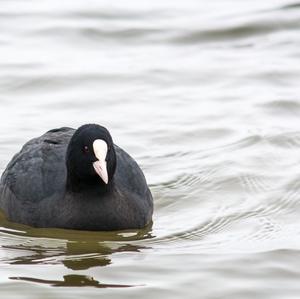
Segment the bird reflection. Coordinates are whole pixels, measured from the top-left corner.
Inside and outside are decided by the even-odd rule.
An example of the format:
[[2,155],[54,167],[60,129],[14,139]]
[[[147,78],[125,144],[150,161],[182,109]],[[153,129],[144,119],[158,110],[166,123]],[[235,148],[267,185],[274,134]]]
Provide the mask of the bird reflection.
[[[129,244],[123,245],[113,249],[111,247],[100,244],[96,242],[92,243],[88,242],[69,242],[67,245],[67,254],[72,258],[67,258],[61,262],[68,268],[74,270],[85,270],[92,267],[102,266],[106,266],[111,264],[111,260],[110,256],[114,253],[121,252],[138,252],[142,249],[148,248],[144,246],[138,246]],[[92,256],[91,257],[87,256],[89,252]]]
[[[0,236],[4,234],[9,237],[6,243],[2,245],[2,248],[7,250],[8,256],[11,251],[18,254],[1,261],[12,265],[19,264],[25,265],[34,264],[42,265],[43,264],[62,264],[67,268],[73,270],[86,270],[93,267],[103,267],[112,264],[112,258],[114,253],[125,252],[137,252],[149,248],[146,244],[145,240],[151,238],[152,225],[149,225],[146,229],[130,231],[108,232],[92,232],[61,230],[37,230],[33,229],[13,231],[9,230],[4,227],[0,228]],[[21,276],[10,277],[10,279],[46,284],[57,287],[88,286],[99,288],[109,288],[131,287],[131,285],[113,284],[105,284],[100,282],[89,276],[76,274],[62,276],[64,280],[51,280]]]
[[65,275],[64,277],[63,275],[63,280],[46,280],[34,278],[26,277],[10,277],[10,279],[15,280],[27,281],[29,282],[45,284],[57,287],[82,287],[87,286],[99,288],[121,288],[134,287],[134,285],[112,284],[107,284],[101,283],[93,278],[89,276],[83,275]]
[[9,236],[8,243],[1,245],[4,250],[6,247],[8,253],[12,250],[18,254],[12,258],[3,261],[12,264],[62,264],[66,267],[73,270],[84,270],[93,267],[106,266],[112,263],[111,257],[114,253],[121,252],[137,252],[148,247],[143,244],[145,239],[152,238],[151,232],[152,228],[152,224],[141,230],[106,232],[96,232],[48,229],[37,229],[29,228],[26,230],[13,231],[9,228],[3,226],[0,230],[0,234],[5,233],[6,237]]

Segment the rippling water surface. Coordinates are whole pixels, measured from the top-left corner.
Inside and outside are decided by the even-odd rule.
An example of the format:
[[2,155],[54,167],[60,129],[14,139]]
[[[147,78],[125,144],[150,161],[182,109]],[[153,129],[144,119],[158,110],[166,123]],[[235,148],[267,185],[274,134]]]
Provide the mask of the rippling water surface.
[[234,0],[210,1],[198,0],[136,1],[65,1],[7,0],[0,3],[0,99],[1,115],[0,138],[0,171],[4,170],[7,163],[26,141],[52,128],[63,126],[77,127],[85,123],[96,122],[109,127],[116,143],[128,151],[143,168],[155,199],[155,212],[152,226],[143,230],[107,233],[70,231],[54,229],[35,229],[7,222],[2,215],[0,225],[0,290],[1,298],[85,298],[200,298],[300,298],[300,125],[300,1],[240,1]]

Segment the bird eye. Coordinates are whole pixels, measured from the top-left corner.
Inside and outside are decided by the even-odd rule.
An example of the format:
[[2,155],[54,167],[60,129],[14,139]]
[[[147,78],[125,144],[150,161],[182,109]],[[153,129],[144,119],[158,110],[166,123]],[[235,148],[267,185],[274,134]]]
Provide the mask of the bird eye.
[[88,146],[84,146],[83,151],[85,152],[83,153],[88,153],[89,151],[89,150]]

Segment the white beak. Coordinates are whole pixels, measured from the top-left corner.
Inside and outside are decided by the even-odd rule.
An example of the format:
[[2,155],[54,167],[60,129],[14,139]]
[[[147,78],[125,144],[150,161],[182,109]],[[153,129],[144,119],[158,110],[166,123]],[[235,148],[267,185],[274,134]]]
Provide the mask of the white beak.
[[96,172],[101,178],[105,184],[108,184],[108,176],[106,158],[108,148],[107,144],[104,140],[98,139],[93,142],[93,148],[95,155],[98,160],[92,164]]

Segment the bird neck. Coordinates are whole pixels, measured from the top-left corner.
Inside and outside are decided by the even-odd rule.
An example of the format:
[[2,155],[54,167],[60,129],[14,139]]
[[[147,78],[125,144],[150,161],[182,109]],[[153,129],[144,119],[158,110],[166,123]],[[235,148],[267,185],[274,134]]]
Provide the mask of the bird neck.
[[74,193],[94,193],[103,194],[107,193],[112,189],[113,181],[112,179],[108,184],[106,184],[97,176],[91,177],[90,178],[86,180],[82,180],[82,179],[73,174],[68,174],[66,187],[67,191]]

